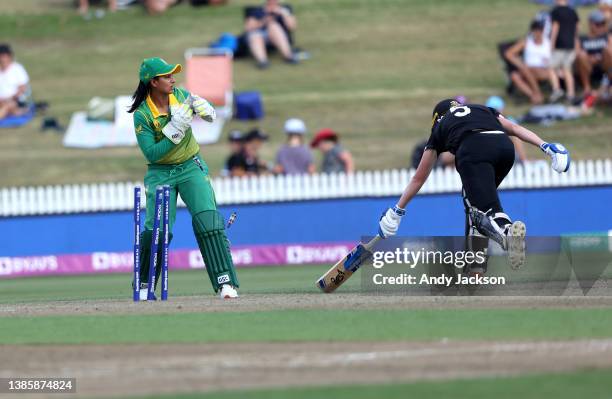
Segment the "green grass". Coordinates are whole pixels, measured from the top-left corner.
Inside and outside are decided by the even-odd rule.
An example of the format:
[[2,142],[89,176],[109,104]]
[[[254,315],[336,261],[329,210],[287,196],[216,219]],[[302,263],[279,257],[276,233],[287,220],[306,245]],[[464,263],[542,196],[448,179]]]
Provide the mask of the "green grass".
[[445,338],[473,340],[526,339],[559,339],[600,338],[612,336],[612,316],[609,309],[478,309],[358,310],[285,310],[250,312],[181,313],[174,308],[168,308],[168,314],[142,315],[46,316],[42,317],[1,317],[0,344],[98,344],[143,343],[141,331],[156,331],[156,335],[148,335],[147,343],[274,342],[311,341],[384,341],[407,340],[435,340]]
[[277,399],[283,398],[302,399],[318,398],[341,399],[361,399],[370,398],[403,399],[407,398],[430,399],[450,398],[457,399],[517,399],[542,399],[546,398],[563,399],[585,398],[592,399],[608,399],[612,390],[612,368],[602,370],[583,370],[574,372],[515,377],[484,378],[461,380],[423,382],[404,384],[358,385],[305,388],[294,388],[222,392],[165,396],[150,396],[146,399],[163,399],[167,398],[188,399]]
[[[403,167],[409,163],[412,146],[428,135],[431,107],[438,98],[462,94],[477,102],[492,94],[503,94],[504,79],[496,53],[496,43],[525,34],[530,19],[541,7],[522,0],[475,0],[459,2],[455,0],[386,0],[382,2],[366,0],[302,0],[293,2],[299,19],[298,43],[314,54],[312,59],[297,67],[288,66],[275,59],[269,71],[256,71],[250,61],[235,62],[235,90],[259,90],[263,94],[267,117],[259,124],[271,134],[271,142],[263,149],[263,157],[272,162],[277,147],[284,139],[282,124],[287,117],[296,116],[305,119],[311,132],[323,127],[334,127],[341,133],[344,145],[353,152],[359,169]],[[68,5],[70,1],[3,0],[0,5],[0,37],[14,46],[18,59],[28,68],[37,99],[51,102],[50,114],[66,125],[72,113],[84,109],[90,97],[130,94],[136,86],[138,65],[143,57],[158,55],[174,62],[182,60],[184,49],[204,45],[225,31],[237,33],[242,30],[242,6],[258,2],[253,0],[232,0],[228,6],[196,9],[183,4],[158,17],[147,16],[139,6],[107,16],[101,20],[84,21]],[[39,133],[40,117],[29,125],[5,135],[0,152],[0,168],[12,171],[0,177],[0,186],[142,179],[146,167],[138,148],[120,148],[93,150],[64,149],[59,135]],[[606,109],[594,117],[539,130],[547,139],[565,142],[576,158],[608,157],[612,150],[608,129],[611,111]],[[202,151],[214,175],[218,172],[226,155],[225,142],[204,147]],[[509,113],[515,115],[525,110],[525,106],[510,104]],[[246,128],[252,125],[232,122],[226,128]],[[583,23],[588,9],[580,9]],[[170,27],[161,34],[160,27]]]
[[[9,279],[0,279],[0,304],[70,300],[122,299],[131,298],[130,276],[126,274],[100,274],[96,275],[39,277],[31,278]],[[317,290],[314,284],[315,280],[328,269],[329,265],[320,266],[299,266],[242,268],[238,269],[238,275],[242,287],[240,292],[244,294],[265,293],[315,292]],[[204,269],[183,271],[171,270],[169,281],[169,293],[171,297],[190,295],[212,295],[212,291],[208,277]],[[357,277],[348,281],[343,287],[343,291],[358,290],[361,280]]]

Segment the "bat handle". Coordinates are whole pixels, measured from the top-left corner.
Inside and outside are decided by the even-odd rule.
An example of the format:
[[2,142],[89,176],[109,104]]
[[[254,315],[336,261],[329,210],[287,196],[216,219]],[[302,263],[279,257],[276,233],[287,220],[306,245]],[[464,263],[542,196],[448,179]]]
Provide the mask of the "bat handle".
[[369,243],[364,244],[364,248],[370,251],[379,240],[383,238],[379,235],[376,235],[373,239],[368,242]]

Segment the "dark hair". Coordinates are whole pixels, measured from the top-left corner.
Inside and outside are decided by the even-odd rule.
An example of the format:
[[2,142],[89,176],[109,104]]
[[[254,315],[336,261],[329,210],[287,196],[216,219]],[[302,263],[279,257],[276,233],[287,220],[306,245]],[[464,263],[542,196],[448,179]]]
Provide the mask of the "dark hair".
[[544,30],[544,24],[543,22],[538,20],[535,20],[531,22],[530,27],[530,31],[540,31]]
[[7,54],[11,56],[13,55],[12,49],[11,48],[9,44],[5,43],[1,43],[0,46],[0,54]]
[[150,88],[149,84],[146,84],[139,80],[139,84],[132,96],[133,102],[127,113],[133,113],[140,105],[146,98],[149,93]]

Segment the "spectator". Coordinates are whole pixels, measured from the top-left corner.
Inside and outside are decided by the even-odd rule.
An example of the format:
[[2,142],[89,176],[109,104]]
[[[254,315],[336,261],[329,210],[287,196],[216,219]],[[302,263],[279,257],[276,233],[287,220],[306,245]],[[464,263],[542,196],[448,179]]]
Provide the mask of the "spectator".
[[[577,34],[579,18],[575,10],[568,5],[568,0],[556,0],[556,5],[551,12],[552,27],[551,32],[552,54],[552,59],[551,66],[555,71],[560,70],[566,86],[568,100],[573,101],[575,96],[575,85],[572,68],[575,59],[578,42]],[[564,94],[562,90],[554,90],[549,101],[554,102],[562,98]]]
[[242,152],[243,148],[244,138],[242,132],[238,130],[234,130],[229,133],[228,141],[229,145],[230,153],[226,161],[224,168],[221,172],[221,176],[229,176],[231,168],[230,165],[233,157],[238,155]]
[[[79,0],[79,5],[78,10],[79,14],[85,16],[89,15],[90,0]],[[117,11],[117,0],[108,0],[108,9],[112,12]]]
[[[487,99],[485,105],[488,107],[494,109],[501,114],[507,119],[516,124],[518,122],[513,118],[504,114],[505,108],[505,102],[501,97],[497,96],[492,96]],[[515,162],[521,163],[528,160],[526,152],[524,148],[523,141],[514,136],[509,136],[515,148]]]
[[183,0],[144,0],[144,5],[147,11],[151,15],[157,15],[162,14],[171,7],[179,3]]
[[311,143],[311,148],[318,148],[321,152],[323,156],[321,171],[325,173],[337,173],[341,172],[350,173],[354,172],[354,162],[351,154],[340,146],[338,136],[332,129],[323,129],[317,133]]
[[276,157],[276,164],[274,168],[274,173],[279,174],[313,174],[315,170],[312,153],[304,144],[304,136],[307,131],[303,120],[293,118],[286,121],[284,128],[287,138],[287,142],[278,151]]
[[594,10],[589,16],[589,34],[580,37],[580,46],[577,57],[577,71],[581,81],[585,95],[589,95],[592,90],[591,82],[594,80],[602,80],[607,73],[612,67],[612,37],[608,34],[606,22],[604,14],[599,10]]
[[252,176],[266,174],[268,173],[268,168],[265,162],[261,161],[259,157],[259,151],[264,141],[267,141],[268,136],[262,132],[257,127],[248,133],[244,138],[243,148],[241,152],[231,157],[227,162],[227,166],[232,177]]
[[295,16],[293,15],[289,6],[280,4],[278,0],[267,0],[263,7],[248,8],[245,24],[248,46],[257,63],[258,68],[263,69],[267,68],[269,64],[267,50],[267,46],[270,45],[277,49],[288,63],[295,64],[299,62],[297,57],[294,55],[291,42],[291,33],[295,30],[297,23]]
[[14,60],[14,55],[11,47],[7,44],[0,44],[0,120],[11,115],[21,115],[27,112],[30,106],[29,93],[29,77],[24,67]]
[[610,29],[611,34],[612,32],[612,27],[610,23],[612,22],[612,0],[600,0],[599,4],[599,8],[602,13],[604,14],[606,21],[606,23]]
[[[530,34],[525,38],[520,40],[506,50],[505,55],[506,59],[515,67],[518,73],[514,80],[520,80],[517,86],[524,94],[528,96],[533,104],[540,104],[544,101],[539,85],[539,81],[548,80],[553,88],[553,93],[557,93],[561,90],[559,80],[551,67],[551,42],[543,35],[544,25],[541,21],[532,21],[530,28]],[[519,56],[522,52],[523,57]]]

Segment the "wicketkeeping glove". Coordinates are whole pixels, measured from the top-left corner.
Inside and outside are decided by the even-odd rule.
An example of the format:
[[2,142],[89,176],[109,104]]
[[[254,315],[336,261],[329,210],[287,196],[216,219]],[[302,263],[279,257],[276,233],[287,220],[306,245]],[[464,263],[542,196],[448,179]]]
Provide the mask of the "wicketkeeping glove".
[[208,122],[213,122],[216,118],[216,112],[213,106],[209,102],[202,98],[196,95],[191,94],[192,102],[192,107],[195,113],[199,116],[204,120]]
[[402,218],[405,214],[405,209],[399,208],[396,204],[396,206],[387,210],[382,216],[379,222],[379,227],[378,234],[383,238],[387,238],[396,235]]
[[540,147],[542,151],[551,157],[553,171],[554,170],[559,173],[567,172],[569,168],[571,160],[568,150],[561,144],[557,143],[543,143]]
[[191,124],[193,117],[193,112],[188,103],[184,103],[177,106],[171,106],[171,118],[167,125],[162,129],[162,133],[175,144],[179,144],[184,137]]

